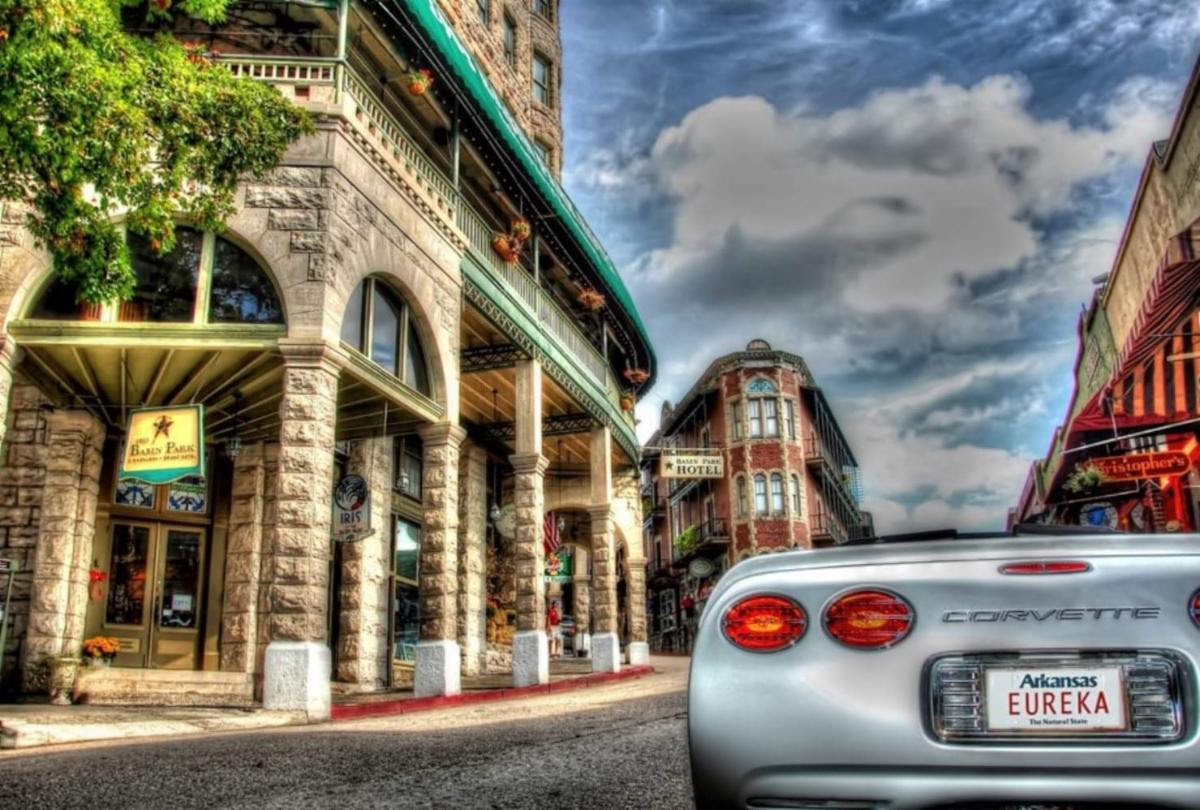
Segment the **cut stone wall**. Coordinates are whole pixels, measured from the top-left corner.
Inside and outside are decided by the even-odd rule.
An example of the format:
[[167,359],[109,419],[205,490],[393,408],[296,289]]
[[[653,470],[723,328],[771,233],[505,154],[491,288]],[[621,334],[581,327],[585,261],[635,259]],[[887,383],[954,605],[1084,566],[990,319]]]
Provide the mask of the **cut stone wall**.
[[337,658],[337,680],[366,689],[381,688],[387,685],[388,664],[389,558],[391,551],[391,518],[390,507],[393,479],[393,437],[382,437],[351,442],[346,471],[362,476],[369,486],[370,494],[372,531],[360,540],[345,542],[342,549],[342,574],[339,598],[339,632]]
[[227,542],[221,640],[221,670],[252,673],[257,671],[256,651],[263,543],[263,522],[266,500],[265,447],[260,442],[243,447],[234,462],[229,527]]
[[458,593],[457,634],[462,656],[462,674],[477,675],[484,663],[485,641],[485,618],[484,595],[485,586],[486,482],[486,452],[476,445],[464,445],[460,453],[459,485],[458,568],[459,574]]
[[[5,660],[5,670],[0,677],[5,684],[16,684],[20,647],[26,635],[29,619],[30,597],[48,450],[43,406],[49,404],[36,387],[18,375],[12,385],[6,435],[3,446],[3,463],[0,467],[0,557],[13,560],[19,565],[19,573],[14,577]],[[7,584],[5,576],[0,574],[0,599]]]
[[424,449],[423,490],[423,521],[420,556],[420,641],[455,641],[457,636],[458,532],[459,511],[458,505],[459,448],[466,431],[455,425],[438,424],[428,426],[420,431]]

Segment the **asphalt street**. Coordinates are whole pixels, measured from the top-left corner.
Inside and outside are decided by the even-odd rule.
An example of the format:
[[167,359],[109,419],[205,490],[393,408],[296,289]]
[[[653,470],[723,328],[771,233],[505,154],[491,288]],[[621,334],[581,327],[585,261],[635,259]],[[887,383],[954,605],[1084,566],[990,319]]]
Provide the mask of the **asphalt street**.
[[296,807],[683,808],[692,806],[687,764],[684,681],[687,672],[677,664],[657,675],[639,680],[518,702],[506,702],[407,717],[381,718],[321,726],[122,744],[104,744],[0,757],[0,807],[205,807]]

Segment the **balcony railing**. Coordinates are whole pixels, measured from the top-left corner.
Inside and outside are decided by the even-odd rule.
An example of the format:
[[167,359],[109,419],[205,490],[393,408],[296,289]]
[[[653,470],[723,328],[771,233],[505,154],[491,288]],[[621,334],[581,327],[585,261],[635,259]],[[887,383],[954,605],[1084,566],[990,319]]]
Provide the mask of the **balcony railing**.
[[[406,133],[403,125],[393,116],[348,65],[341,60],[260,57],[256,56],[221,56],[221,62],[236,75],[294,88],[289,95],[299,104],[307,100],[293,90],[300,86],[328,87],[334,92],[320,95],[320,101],[338,106],[363,128],[379,150],[405,180],[424,192],[439,212],[452,219],[466,241],[475,260],[493,271],[538,324],[552,337],[578,367],[604,390],[614,409],[631,428],[633,413],[620,411],[621,387],[604,357],[574,321],[519,263],[506,263],[490,248],[494,229],[455,188],[453,182]],[[579,219],[588,235],[592,235],[586,221]]]
[[701,522],[687,531],[694,529],[696,533],[694,543],[681,547],[676,537],[676,542],[672,544],[672,561],[676,563],[692,557],[698,553],[710,551],[717,546],[723,547],[728,545],[730,538],[728,523],[724,518],[712,518]]
[[809,527],[811,536],[815,539],[828,539],[837,544],[842,544],[851,539],[847,531],[832,515],[825,513],[819,513],[811,516]]

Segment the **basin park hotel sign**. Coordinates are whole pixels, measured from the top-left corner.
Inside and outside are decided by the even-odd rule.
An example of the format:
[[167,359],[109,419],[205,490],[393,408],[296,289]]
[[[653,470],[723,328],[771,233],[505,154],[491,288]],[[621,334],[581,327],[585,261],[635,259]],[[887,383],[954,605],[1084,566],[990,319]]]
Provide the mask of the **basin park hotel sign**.
[[736,562],[758,554],[839,545],[873,532],[869,515],[862,510],[857,461],[825,397],[802,358],[755,339],[743,350],[715,359],[676,406],[664,404],[660,429],[647,441],[642,462],[643,528],[649,561],[650,640],[653,647],[669,650],[689,650],[696,620],[719,576]]
[[[90,703],[255,704],[328,716],[331,692],[412,688],[420,695],[453,695],[490,663],[521,685],[547,683],[546,599],[574,619],[576,648],[603,672],[646,660],[645,569],[633,404],[654,383],[656,360],[642,321],[608,255],[560,185],[562,60],[556,0],[480,4],[472,0],[327,1],[238,3],[222,25],[180,22],[221,68],[246,81],[264,82],[315,114],[316,132],[293,144],[276,170],[240,185],[236,209],[219,234],[179,225],[176,249],[161,257],[133,231],[126,235],[138,281],[130,300],[83,305],[21,225],[26,214],[16,202],[0,202],[0,556],[19,564],[3,683],[18,690],[39,690],[50,659],[80,654],[82,640],[97,633],[119,639],[113,667],[83,670],[75,691]],[[554,527],[554,573],[546,574],[547,527]],[[335,515],[351,529],[336,543]]]
[[1010,522],[1082,525],[1139,532],[1197,531],[1200,525],[1200,305],[1200,185],[1194,181],[1200,169],[1200,113],[1196,104],[1200,83],[1200,67],[1194,69],[1171,131],[1150,147],[1128,221],[1111,267],[1103,276],[1077,323],[1078,342],[1072,392],[1063,424],[1053,434],[1047,455],[1033,462],[1017,505],[1010,512]]

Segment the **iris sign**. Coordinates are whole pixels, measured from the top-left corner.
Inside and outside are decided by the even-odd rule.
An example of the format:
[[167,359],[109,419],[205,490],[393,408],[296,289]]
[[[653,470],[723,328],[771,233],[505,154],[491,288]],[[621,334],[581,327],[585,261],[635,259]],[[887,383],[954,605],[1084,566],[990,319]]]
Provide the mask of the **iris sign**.
[[334,500],[335,504],[333,533],[336,539],[345,541],[360,537],[370,532],[370,514],[369,489],[365,480],[360,475],[348,474],[341,479],[334,491]]

